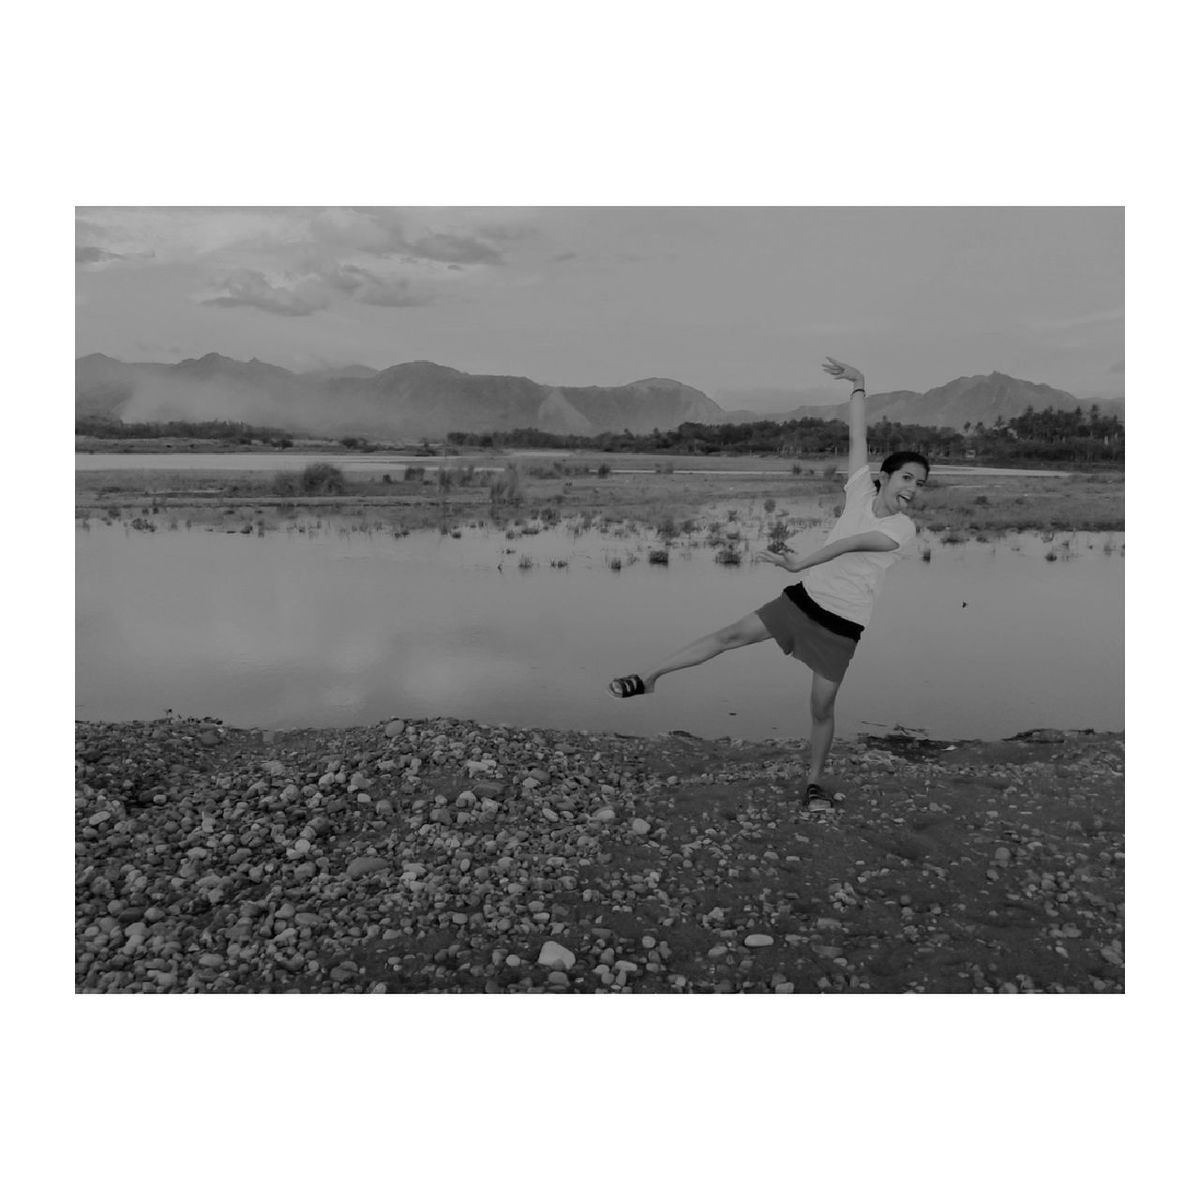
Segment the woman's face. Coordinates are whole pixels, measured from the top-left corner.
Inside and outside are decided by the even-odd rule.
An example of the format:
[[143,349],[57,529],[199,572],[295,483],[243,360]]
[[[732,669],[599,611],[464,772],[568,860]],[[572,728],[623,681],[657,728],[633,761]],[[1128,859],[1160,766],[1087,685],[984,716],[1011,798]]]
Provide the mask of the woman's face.
[[925,486],[927,473],[919,463],[905,463],[890,474],[881,474],[879,494],[880,506],[890,514],[906,511],[917,502],[918,495]]

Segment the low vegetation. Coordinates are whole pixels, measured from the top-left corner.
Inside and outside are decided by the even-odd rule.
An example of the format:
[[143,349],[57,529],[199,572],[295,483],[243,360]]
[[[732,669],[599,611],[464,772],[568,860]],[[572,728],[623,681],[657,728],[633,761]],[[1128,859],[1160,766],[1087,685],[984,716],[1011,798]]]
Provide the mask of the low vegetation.
[[272,486],[276,495],[285,496],[299,495],[308,496],[329,496],[346,494],[347,484],[343,472],[331,463],[317,462],[308,465],[300,472],[289,473],[281,472],[275,475]]
[[[712,545],[726,541],[729,521],[742,521],[745,536],[764,544],[788,540],[807,530],[833,522],[843,496],[837,463],[810,459],[783,465],[773,458],[697,460],[716,471],[706,474],[645,472],[647,459],[619,456],[604,460],[581,456],[554,463],[487,456],[468,463],[435,460],[427,467],[382,462],[379,473],[342,471],[331,463],[316,463],[303,472],[139,470],[77,471],[76,504],[79,515],[113,519],[148,506],[161,506],[179,516],[208,522],[224,506],[242,512],[248,506],[282,513],[286,504],[305,510],[350,512],[402,530],[538,520],[548,524],[569,519],[581,533],[594,524],[626,522],[647,528],[665,548],[699,530],[709,530]],[[1124,478],[1122,473],[1094,471],[1060,476],[953,475],[935,459],[933,475],[913,515],[919,527],[938,535],[951,529],[968,537],[1011,530],[1124,530]]]

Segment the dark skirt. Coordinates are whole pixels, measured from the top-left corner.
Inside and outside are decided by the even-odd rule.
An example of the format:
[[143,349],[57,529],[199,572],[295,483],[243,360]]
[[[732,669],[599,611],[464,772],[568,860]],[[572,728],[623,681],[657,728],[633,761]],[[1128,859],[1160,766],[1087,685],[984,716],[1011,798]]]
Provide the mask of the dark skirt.
[[777,598],[756,611],[766,628],[784,653],[797,658],[811,668],[815,674],[833,682],[841,682],[856,649],[863,627],[824,610],[798,584],[788,588]]

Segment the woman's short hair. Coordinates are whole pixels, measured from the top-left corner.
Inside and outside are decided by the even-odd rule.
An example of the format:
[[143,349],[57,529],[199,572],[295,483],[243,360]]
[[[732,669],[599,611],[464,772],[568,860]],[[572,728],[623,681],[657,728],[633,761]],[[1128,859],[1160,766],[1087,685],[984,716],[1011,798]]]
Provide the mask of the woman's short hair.
[[[930,473],[930,465],[926,457],[922,453],[911,451],[898,451],[891,454],[882,461],[880,468],[880,475],[890,475],[902,467],[910,463],[920,465],[925,471],[927,478]],[[877,492],[879,489],[879,481],[875,480],[875,485]]]

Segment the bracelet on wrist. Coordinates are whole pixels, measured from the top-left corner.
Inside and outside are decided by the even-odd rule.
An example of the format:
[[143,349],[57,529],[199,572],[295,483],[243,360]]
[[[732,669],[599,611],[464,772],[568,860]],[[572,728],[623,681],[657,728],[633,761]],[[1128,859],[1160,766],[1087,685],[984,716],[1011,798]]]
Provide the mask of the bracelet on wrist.
[[852,390],[851,395],[852,395],[858,392],[862,392],[865,396],[866,392],[864,387],[857,387]]

